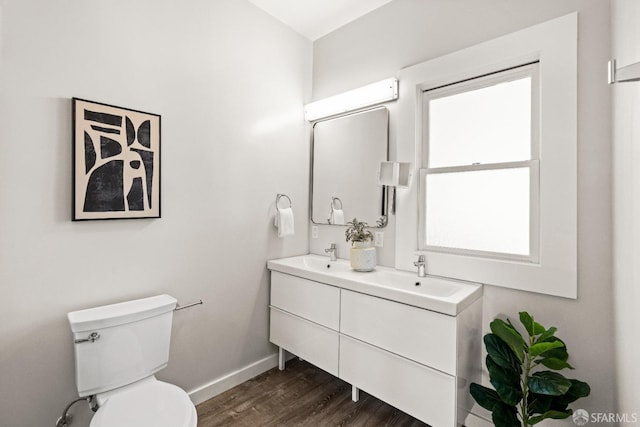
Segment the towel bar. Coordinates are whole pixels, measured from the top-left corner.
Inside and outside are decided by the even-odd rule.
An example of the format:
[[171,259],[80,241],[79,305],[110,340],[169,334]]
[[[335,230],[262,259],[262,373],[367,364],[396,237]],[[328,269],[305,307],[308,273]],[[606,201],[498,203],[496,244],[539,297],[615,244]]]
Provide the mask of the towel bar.
[[191,303],[183,306],[177,305],[176,306],[174,309],[174,311],[176,311],[192,307],[194,306],[203,304],[203,302],[201,298],[198,302]]
[[616,59],[608,61],[608,83],[610,84],[626,82],[635,82],[640,81],[640,62],[638,62],[622,67],[617,68]]

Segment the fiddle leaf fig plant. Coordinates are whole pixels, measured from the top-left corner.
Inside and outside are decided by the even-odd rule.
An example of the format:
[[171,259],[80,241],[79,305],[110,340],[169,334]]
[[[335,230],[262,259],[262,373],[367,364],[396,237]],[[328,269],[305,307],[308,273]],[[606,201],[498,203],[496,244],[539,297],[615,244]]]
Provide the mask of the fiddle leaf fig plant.
[[371,231],[364,229],[368,226],[367,222],[359,221],[355,217],[353,220],[347,223],[348,226],[345,232],[346,241],[353,243],[354,242],[362,242],[371,241],[375,238]]
[[493,424],[497,427],[527,427],[532,426],[547,418],[560,419],[568,418],[573,412],[568,405],[590,394],[590,388],[587,383],[574,379],[568,379],[556,371],[573,368],[568,362],[569,357],[565,343],[555,336],[557,327],[546,328],[540,324],[527,312],[519,312],[519,320],[527,334],[523,337],[509,320],[494,319],[490,324],[491,333],[484,335],[484,341],[487,352],[486,364],[493,389],[474,383],[470,384],[470,393],[478,404],[492,413]]

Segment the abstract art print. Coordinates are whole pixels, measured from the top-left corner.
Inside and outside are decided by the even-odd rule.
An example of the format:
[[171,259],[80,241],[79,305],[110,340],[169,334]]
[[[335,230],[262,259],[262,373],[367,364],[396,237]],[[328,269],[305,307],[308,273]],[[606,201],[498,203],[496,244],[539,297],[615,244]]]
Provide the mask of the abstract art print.
[[151,218],[160,218],[160,115],[128,109],[81,99],[73,98],[73,115],[74,185],[73,220]]

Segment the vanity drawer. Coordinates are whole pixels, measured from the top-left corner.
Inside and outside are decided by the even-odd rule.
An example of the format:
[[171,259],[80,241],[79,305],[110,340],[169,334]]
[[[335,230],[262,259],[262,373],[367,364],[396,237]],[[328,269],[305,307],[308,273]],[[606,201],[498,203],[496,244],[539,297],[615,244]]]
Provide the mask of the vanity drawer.
[[375,297],[342,289],[340,332],[420,363],[452,375],[456,375],[456,321],[454,317]]
[[455,426],[455,381],[453,377],[348,337],[340,336],[340,348],[339,377],[345,381],[415,417],[434,427]]
[[277,309],[278,308],[270,308],[270,341],[275,344],[328,372],[334,376],[338,375],[339,334],[336,332]]
[[271,271],[271,305],[337,331],[339,327],[340,288],[335,287],[290,275]]

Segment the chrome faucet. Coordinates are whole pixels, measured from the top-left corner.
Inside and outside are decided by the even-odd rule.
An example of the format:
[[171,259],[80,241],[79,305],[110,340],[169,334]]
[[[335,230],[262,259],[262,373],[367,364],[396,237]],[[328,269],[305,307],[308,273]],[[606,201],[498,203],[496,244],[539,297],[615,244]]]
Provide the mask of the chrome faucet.
[[330,261],[336,261],[337,259],[337,252],[336,243],[330,243],[330,247],[326,249],[325,248],[325,253],[329,253],[330,259]]
[[418,267],[418,269],[417,273],[418,277],[426,277],[426,260],[424,255],[418,255],[418,260],[414,262],[414,266]]

